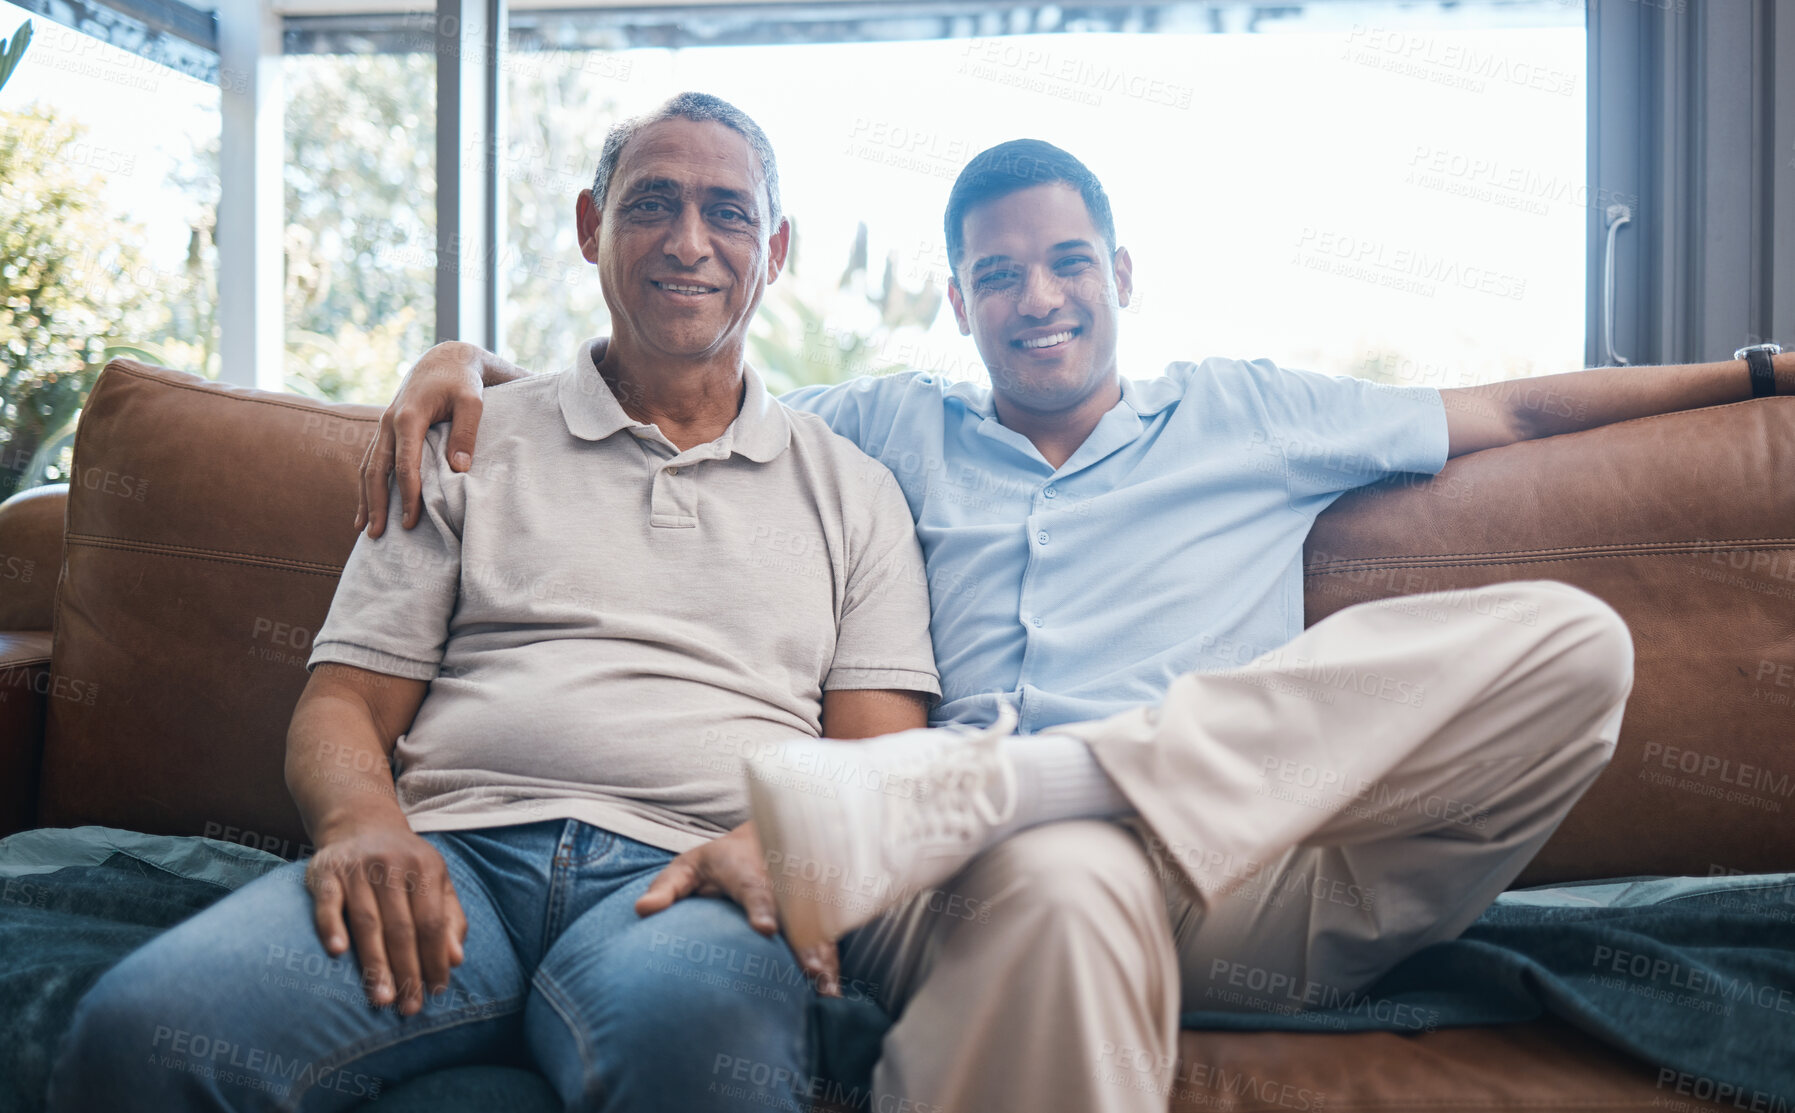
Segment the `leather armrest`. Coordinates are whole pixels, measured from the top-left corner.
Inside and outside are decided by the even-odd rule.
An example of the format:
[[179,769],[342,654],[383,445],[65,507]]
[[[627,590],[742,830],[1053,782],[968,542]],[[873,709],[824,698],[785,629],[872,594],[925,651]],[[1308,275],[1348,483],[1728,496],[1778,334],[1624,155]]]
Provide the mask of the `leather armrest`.
[[0,503],[0,630],[52,630],[54,595],[61,565],[68,489],[66,483],[32,488]]
[[0,632],[0,837],[34,826],[46,708],[52,689],[50,670],[52,636],[48,631]]

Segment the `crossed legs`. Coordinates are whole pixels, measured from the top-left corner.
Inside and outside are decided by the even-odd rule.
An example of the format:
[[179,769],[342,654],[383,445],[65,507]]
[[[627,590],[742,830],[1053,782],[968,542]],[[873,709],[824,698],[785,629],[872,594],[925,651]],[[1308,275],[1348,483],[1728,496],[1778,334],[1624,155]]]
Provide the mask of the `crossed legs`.
[[[947,1110],[1073,1106],[1101,1111],[1163,1108],[1175,1050],[1175,999],[1186,1009],[1285,1010],[1336,1006],[1423,945],[1456,936],[1516,877],[1611,757],[1632,678],[1632,643],[1622,620],[1594,596],[1559,583],[1533,581],[1369,603],[1343,610],[1238,670],[1181,676],[1162,703],[1050,732],[1082,740],[1147,831],[1145,851],[1121,825],[1090,821],[1076,812],[1106,793],[1059,793],[1075,804],[1065,815],[1026,799],[989,799],[1029,784],[1030,736],[965,740],[959,745],[990,748],[989,769],[980,807],[958,803],[952,829],[981,808],[997,817],[966,845],[966,869],[903,900],[843,940],[844,973],[888,984],[888,1005],[898,1013],[875,1084],[881,1096]],[[836,852],[827,836],[853,831],[852,823],[804,825],[802,813],[893,808],[890,776],[855,775],[878,799],[799,788],[756,798],[761,831],[798,832],[790,847],[769,842],[770,852],[856,883],[872,856]],[[898,736],[828,753],[829,759],[900,765],[926,740]],[[964,754],[944,780],[920,775],[918,797],[965,795]],[[781,904],[819,899],[819,886],[781,887]],[[791,754],[772,773],[792,785]],[[1013,833],[1018,813],[1041,825]]]

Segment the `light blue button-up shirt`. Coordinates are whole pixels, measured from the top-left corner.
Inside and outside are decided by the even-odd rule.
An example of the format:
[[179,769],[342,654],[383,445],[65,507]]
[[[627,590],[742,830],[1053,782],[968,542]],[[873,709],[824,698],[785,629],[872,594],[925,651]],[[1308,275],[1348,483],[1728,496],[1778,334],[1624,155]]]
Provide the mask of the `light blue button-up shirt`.
[[931,634],[944,692],[932,721],[988,725],[1003,699],[1018,707],[1024,732],[1100,717],[1159,698],[1180,673],[1237,666],[1290,640],[1303,629],[1302,546],[1315,517],[1345,491],[1400,472],[1437,473],[1447,458],[1447,427],[1439,391],[1280,368],[1270,362],[1211,358],[1199,364],[1173,364],[1158,380],[1122,382],[1122,397],[1063,466],[1054,469],[1026,438],[999,423],[989,388],[911,372],[798,390],[782,397],[792,407],[816,413],[895,473],[917,523],[932,599]]

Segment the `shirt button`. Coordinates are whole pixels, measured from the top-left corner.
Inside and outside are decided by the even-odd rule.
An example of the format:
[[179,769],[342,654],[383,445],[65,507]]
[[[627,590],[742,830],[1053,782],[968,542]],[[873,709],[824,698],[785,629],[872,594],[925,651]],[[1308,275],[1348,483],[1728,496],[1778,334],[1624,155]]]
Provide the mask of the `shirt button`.
[[1044,624],[1044,620],[1041,616],[1037,615],[1031,619],[1033,625],[1037,627],[1042,627]]
[[1051,486],[1049,486],[1044,489],[1043,493],[1046,498],[1052,499],[1057,497],[1057,489]]
[[676,467],[671,467],[667,469],[668,475],[678,476],[680,468]]
[[1042,545],[1046,545],[1049,540],[1049,535],[1047,531],[1040,531],[1037,535],[1037,541]]

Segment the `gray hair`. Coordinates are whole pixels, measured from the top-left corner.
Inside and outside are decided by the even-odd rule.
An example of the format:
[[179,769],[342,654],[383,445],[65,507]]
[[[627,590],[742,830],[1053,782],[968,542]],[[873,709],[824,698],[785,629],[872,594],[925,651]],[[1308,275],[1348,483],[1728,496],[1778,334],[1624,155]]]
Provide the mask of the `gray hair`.
[[745,113],[730,103],[709,94],[688,91],[677,94],[651,112],[619,122],[611,127],[603,144],[592,189],[594,204],[602,210],[621,153],[625,146],[645,128],[655,123],[677,118],[700,122],[716,122],[734,130],[745,138],[759,159],[769,201],[770,216],[768,231],[776,230],[782,217],[782,209],[775,156],[770,142],[760,127]]

